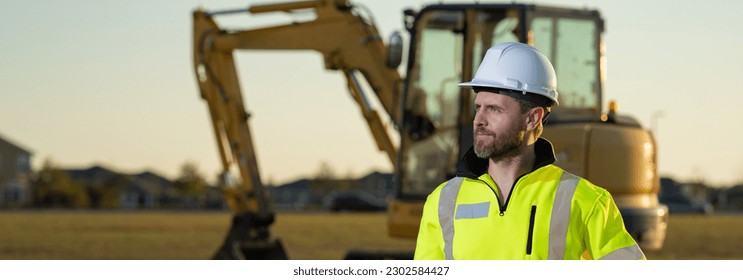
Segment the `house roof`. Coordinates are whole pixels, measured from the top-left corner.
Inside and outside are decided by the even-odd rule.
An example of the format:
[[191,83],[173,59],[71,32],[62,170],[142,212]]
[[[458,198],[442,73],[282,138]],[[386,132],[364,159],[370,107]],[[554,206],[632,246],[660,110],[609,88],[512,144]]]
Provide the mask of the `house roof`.
[[19,145],[10,140],[6,137],[1,134],[0,135],[0,144],[8,145],[9,146],[23,153],[25,153],[29,155],[33,154],[32,153],[30,150]]
[[158,186],[159,188],[163,188],[163,189],[167,188],[171,186],[173,182],[170,180],[158,174],[154,173],[150,171],[145,171],[140,173],[132,175],[134,177],[138,179],[139,180],[149,182],[149,184],[153,184]]
[[128,188],[134,188],[147,191],[153,193],[160,193],[165,191],[172,186],[172,182],[166,178],[157,174],[148,171],[136,174],[128,174],[120,173],[99,165],[97,165],[84,169],[70,169],[64,170],[72,180],[88,182],[98,185],[116,183]]
[[84,169],[69,169],[65,170],[72,180],[85,181],[100,184],[105,182],[118,173],[104,167],[97,165]]

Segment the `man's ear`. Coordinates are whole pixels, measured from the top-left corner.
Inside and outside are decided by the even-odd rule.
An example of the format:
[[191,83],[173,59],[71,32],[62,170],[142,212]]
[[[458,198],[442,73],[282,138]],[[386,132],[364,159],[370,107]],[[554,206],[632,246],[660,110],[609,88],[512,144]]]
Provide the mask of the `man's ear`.
[[526,113],[528,113],[527,120],[527,130],[531,131],[532,130],[536,128],[543,119],[545,116],[545,109],[542,107],[536,107],[531,109]]

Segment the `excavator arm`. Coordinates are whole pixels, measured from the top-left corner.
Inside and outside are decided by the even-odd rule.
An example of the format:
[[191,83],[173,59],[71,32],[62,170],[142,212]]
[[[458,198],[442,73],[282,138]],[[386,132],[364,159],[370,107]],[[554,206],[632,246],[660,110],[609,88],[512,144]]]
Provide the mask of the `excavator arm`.
[[[193,13],[193,61],[201,97],[207,102],[223,168],[226,199],[233,212],[233,221],[227,237],[214,258],[221,259],[285,259],[286,255],[280,242],[272,239],[269,228],[275,218],[261,180],[249,125],[250,114],[246,112],[238,80],[233,54],[234,50],[315,50],[323,54],[326,68],[341,71],[346,78],[350,93],[361,109],[379,149],[385,152],[394,166],[397,158],[397,151],[377,110],[372,107],[358,80],[358,73],[364,76],[387,114],[397,125],[403,112],[398,112],[402,80],[395,67],[400,62],[388,62],[388,52],[374,25],[356,13],[351,5],[345,0],[320,0],[255,6],[246,9],[217,12],[209,12],[198,10]],[[219,15],[233,13],[250,13],[291,12],[301,10],[313,10],[317,17],[311,21],[257,29],[230,31],[220,28],[213,18]]]

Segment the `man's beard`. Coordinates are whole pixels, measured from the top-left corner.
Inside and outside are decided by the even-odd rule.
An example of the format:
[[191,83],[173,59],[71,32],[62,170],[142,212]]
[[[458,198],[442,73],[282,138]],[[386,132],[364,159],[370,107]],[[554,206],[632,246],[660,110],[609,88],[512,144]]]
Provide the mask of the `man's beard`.
[[[523,130],[514,128],[501,134],[501,137],[497,137],[494,133],[488,131],[481,127],[475,127],[473,144],[475,153],[479,158],[486,159],[490,159],[497,161],[510,157],[512,157],[518,154],[523,141],[522,133],[518,133]],[[492,138],[493,141],[488,143],[478,143],[477,133],[484,133]]]

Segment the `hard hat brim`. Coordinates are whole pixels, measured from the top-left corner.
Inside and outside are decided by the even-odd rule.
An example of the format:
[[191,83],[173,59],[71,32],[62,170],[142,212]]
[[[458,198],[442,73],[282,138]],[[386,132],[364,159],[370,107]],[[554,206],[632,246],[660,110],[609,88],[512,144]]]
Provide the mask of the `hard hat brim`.
[[500,87],[495,87],[490,84],[486,85],[483,85],[479,83],[461,83],[459,87],[470,88],[477,93],[481,91],[486,91],[498,94],[506,95],[515,99],[519,99],[529,101],[540,107],[550,107],[559,105],[557,101],[548,97],[543,95],[521,90],[516,89],[512,89]]

